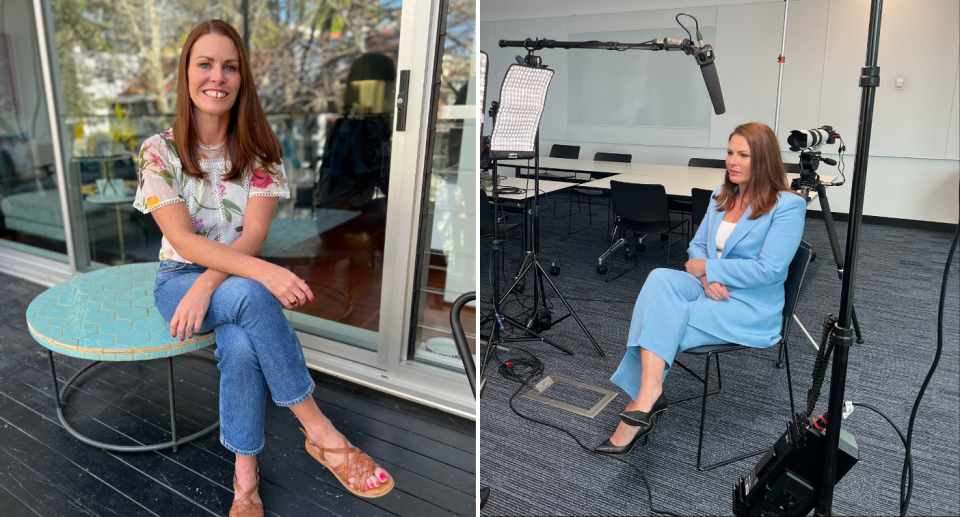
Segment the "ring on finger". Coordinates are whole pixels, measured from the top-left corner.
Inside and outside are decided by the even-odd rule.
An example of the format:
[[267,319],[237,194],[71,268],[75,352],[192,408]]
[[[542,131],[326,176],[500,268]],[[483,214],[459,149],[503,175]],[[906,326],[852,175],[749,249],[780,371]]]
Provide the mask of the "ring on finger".
[[190,327],[186,327],[185,331],[193,332],[194,330],[194,328]]

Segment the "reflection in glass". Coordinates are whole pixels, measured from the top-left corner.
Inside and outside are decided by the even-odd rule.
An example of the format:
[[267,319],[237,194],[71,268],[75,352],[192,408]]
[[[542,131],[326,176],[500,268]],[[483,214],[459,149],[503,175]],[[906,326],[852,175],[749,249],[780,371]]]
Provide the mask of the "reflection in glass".
[[[443,55],[438,57],[440,69],[439,82],[434,85],[435,113],[428,152],[433,155],[425,175],[425,186],[414,299],[415,308],[411,343],[409,349],[410,359],[460,371],[463,367],[452,338],[449,321],[452,304],[460,294],[476,290],[477,224],[477,174],[476,167],[478,140],[476,121],[475,32],[475,0],[449,0],[446,4],[446,33],[439,36],[444,40]],[[476,353],[476,305],[472,303],[461,311],[461,322],[467,336],[471,352]]]
[[[0,4],[0,246],[17,249],[67,263],[63,215],[54,164],[54,154],[40,65],[33,5],[30,0],[8,0]],[[84,207],[95,212],[103,211],[97,207]]]

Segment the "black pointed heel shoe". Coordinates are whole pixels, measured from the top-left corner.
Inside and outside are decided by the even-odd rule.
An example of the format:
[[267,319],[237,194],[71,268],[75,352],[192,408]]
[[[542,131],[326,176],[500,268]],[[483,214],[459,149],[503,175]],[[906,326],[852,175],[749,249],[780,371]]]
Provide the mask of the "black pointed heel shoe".
[[614,444],[608,439],[594,449],[594,452],[612,456],[618,456],[630,454],[639,440],[643,438],[646,444],[649,434],[653,432],[662,416],[662,411],[657,413],[650,419],[650,423],[646,425],[640,425],[636,435],[629,443],[623,446],[618,446]]
[[656,415],[660,414],[668,409],[668,402],[664,393],[661,393],[649,412],[633,411],[627,411],[620,413],[621,421],[631,426],[645,426],[650,425],[651,419]]

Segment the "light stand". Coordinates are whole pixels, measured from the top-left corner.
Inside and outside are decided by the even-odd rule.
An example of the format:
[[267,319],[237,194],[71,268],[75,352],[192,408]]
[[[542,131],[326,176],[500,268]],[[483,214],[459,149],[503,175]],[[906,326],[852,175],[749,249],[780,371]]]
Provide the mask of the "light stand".
[[[572,352],[537,333],[547,327],[541,319],[546,317],[546,296],[544,283],[545,279],[602,357],[604,352],[548,275],[541,263],[539,242],[540,216],[539,127],[549,85],[554,72],[542,65],[539,58],[530,52],[527,57],[525,65],[511,65],[506,73],[500,92],[501,96],[498,108],[498,119],[491,134],[490,145],[490,157],[494,164],[492,176],[496,177],[496,160],[503,158],[515,159],[534,158],[534,188],[532,207],[528,205],[526,225],[529,247],[513,283],[502,296],[495,294],[495,301],[501,305],[531,269],[533,274],[533,296],[535,307],[524,324],[498,312],[491,337],[502,328],[502,322],[506,322],[570,355]],[[527,337],[515,338],[502,338],[500,342],[530,341]],[[496,345],[488,346],[488,354]]]
[[815,511],[816,516],[831,516],[837,468],[837,455],[840,438],[842,408],[849,354],[853,333],[850,327],[853,311],[853,292],[855,283],[859,240],[862,222],[862,215],[876,88],[880,84],[879,69],[877,65],[880,35],[882,0],[872,0],[871,5],[866,57],[860,80],[861,94],[860,113],[851,200],[849,212],[850,218],[845,249],[839,320],[833,330],[831,337],[835,346],[831,377],[831,385],[827,418],[826,446],[823,455],[823,465],[818,504]]
[[[499,235],[499,224],[494,216],[492,251],[492,274],[493,308],[488,317],[481,321],[481,326],[488,321],[493,320],[492,328],[488,338],[487,345],[481,365],[480,381],[480,389],[481,395],[485,386],[485,370],[492,352],[504,342],[516,342],[538,340],[546,342],[569,354],[573,353],[556,344],[514,319],[503,314],[501,306],[504,300],[500,296],[499,280],[500,276],[500,253],[502,253],[502,242]],[[499,206],[499,193],[498,176],[496,172],[497,154],[489,154],[490,167],[493,172],[492,177],[492,194],[494,209]],[[483,78],[481,82],[484,86],[481,90],[481,107],[484,103],[487,65],[487,56],[485,52],[480,52],[481,72]],[[504,322],[520,330],[529,337],[522,337],[504,338],[501,332],[505,330]],[[497,120],[500,104],[496,101],[491,103],[489,114],[495,132],[497,127]],[[481,131],[485,119],[481,116]],[[486,147],[487,142],[481,142],[482,147]],[[482,153],[489,151],[483,148]],[[539,122],[539,116],[535,119]]]
[[[842,428],[843,401],[850,349],[855,332],[851,325],[854,317],[853,300],[866,180],[876,87],[880,84],[878,61],[882,0],[872,0],[871,4],[866,51],[866,65],[862,69],[859,85],[862,89],[856,151],[849,212],[850,216],[843,262],[839,318],[829,315],[825,322],[821,351],[828,350],[828,338],[834,354],[830,384],[829,407],[826,415],[813,420],[812,412],[825,372],[825,364],[820,363],[821,359],[828,360],[826,355],[818,357],[813,386],[808,396],[808,412],[798,413],[786,432],[769,450],[747,477],[734,486],[733,508],[736,515],[805,515],[813,508],[815,517],[832,516],[832,505],[837,476],[842,476],[856,463],[858,455],[853,437]],[[817,183],[818,194],[823,194],[824,185]],[[833,243],[835,255],[839,243]]]

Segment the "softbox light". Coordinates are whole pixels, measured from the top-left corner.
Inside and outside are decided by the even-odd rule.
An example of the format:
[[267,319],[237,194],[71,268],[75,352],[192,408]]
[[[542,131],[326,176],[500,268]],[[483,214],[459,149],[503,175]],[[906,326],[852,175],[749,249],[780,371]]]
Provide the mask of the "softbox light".
[[515,64],[509,67],[500,90],[500,97],[496,123],[491,136],[490,156],[495,159],[527,159],[535,157],[536,138],[544,107],[548,88],[554,74],[552,69],[523,66]]
[[478,103],[480,111],[479,120],[481,129],[480,133],[482,136],[484,121],[485,123],[485,99],[487,82],[488,56],[486,52],[480,50],[479,55],[478,86]]

